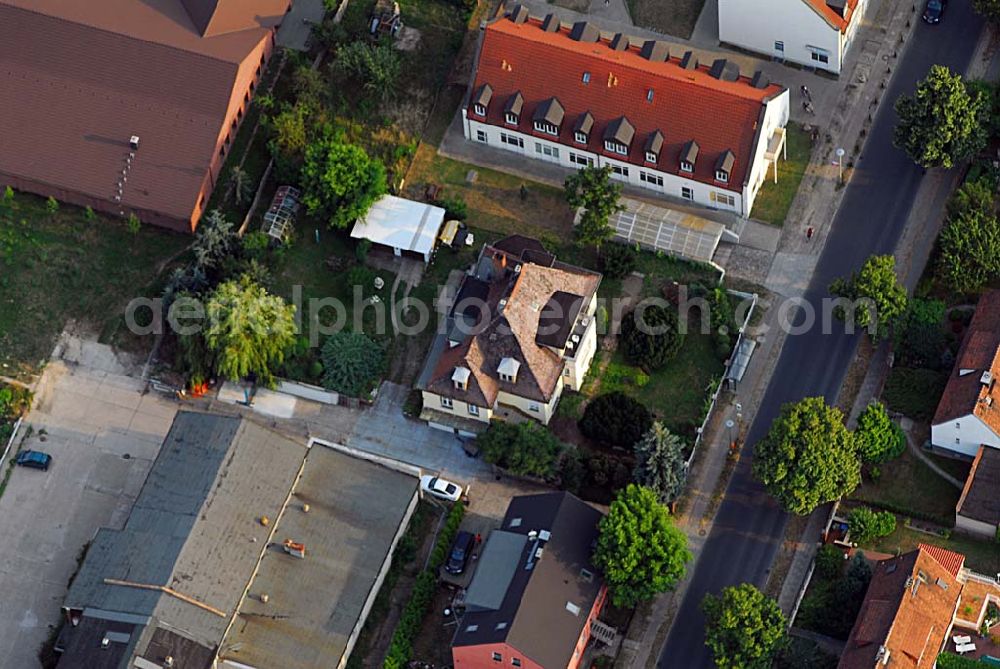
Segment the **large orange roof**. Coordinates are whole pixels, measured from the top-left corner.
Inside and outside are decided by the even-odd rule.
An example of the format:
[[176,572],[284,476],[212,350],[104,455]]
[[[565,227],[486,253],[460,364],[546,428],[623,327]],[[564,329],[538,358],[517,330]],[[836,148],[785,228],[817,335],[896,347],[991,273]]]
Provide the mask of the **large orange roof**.
[[[532,17],[521,23],[504,17],[486,26],[473,88],[474,92],[487,83],[492,91],[485,122],[504,127],[504,104],[519,91],[524,101],[517,130],[534,135],[532,117],[537,107],[554,96],[565,111],[558,140],[571,148],[574,144],[574,125],[578,118],[589,111],[594,121],[587,146],[577,145],[596,153],[603,153],[603,134],[607,126],[624,115],[635,129],[627,161],[644,166],[646,140],[658,130],[664,135],[656,170],[680,174],[679,158],[682,147],[690,140],[697,142],[699,150],[693,175],[684,176],[732,190],[739,190],[746,178],[758,128],[766,102],[786,90],[775,83],[756,88],[749,77],[739,76],[734,82],[713,77],[707,64],[685,70],[679,59],[684,53],[676,49],[665,62],[655,62],[642,56],[640,45],[614,50],[611,40],[601,36],[596,42],[574,40],[568,27],[546,32],[541,21]],[[735,157],[728,185],[715,182],[715,163],[726,151],[732,151]]]

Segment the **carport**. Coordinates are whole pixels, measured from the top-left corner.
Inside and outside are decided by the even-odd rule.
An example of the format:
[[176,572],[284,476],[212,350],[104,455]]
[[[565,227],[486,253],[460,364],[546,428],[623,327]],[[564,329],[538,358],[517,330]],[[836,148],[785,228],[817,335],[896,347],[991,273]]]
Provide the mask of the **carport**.
[[351,233],[351,237],[357,239],[367,239],[373,243],[391,248],[396,256],[401,256],[405,251],[420,254],[425,262],[429,261],[444,220],[446,212],[443,208],[390,195],[386,195],[376,202],[365,216],[357,221]]
[[739,236],[720,223],[685,212],[623,197],[620,202],[624,209],[613,214],[609,221],[615,230],[617,240],[629,244],[638,244],[645,248],[663,252],[673,256],[714,265],[713,259],[718,245],[722,239],[735,243],[739,241]]

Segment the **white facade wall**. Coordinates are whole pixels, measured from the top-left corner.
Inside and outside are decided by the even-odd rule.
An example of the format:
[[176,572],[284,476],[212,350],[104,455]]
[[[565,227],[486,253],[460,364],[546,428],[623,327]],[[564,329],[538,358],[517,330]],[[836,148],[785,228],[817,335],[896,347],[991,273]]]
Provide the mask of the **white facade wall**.
[[[803,0],[719,0],[719,29],[720,41],[741,47],[768,56],[794,62],[839,74],[841,70],[847,41],[838,28],[831,27],[829,23]],[[860,2],[849,26],[849,32],[859,24],[864,7]],[[816,53],[825,53],[828,62],[824,63],[814,58]],[[783,50],[776,48],[780,42]]]
[[[744,209],[742,193],[738,190],[743,184],[731,183],[726,187],[707,184],[651,168],[642,167],[607,157],[582,148],[579,149],[511,129],[486,124],[466,115],[465,134],[467,139],[485,143],[492,147],[507,150],[575,170],[583,166],[571,160],[571,154],[588,158],[598,167],[609,165],[615,168],[627,170],[627,176],[612,174],[614,178],[634,186],[648,189],[658,193],[688,200],[706,207],[731,211],[746,217],[749,211]],[[651,184],[641,179],[641,172],[655,175],[663,179],[663,185]],[[501,134],[517,137],[522,141],[523,148],[501,141]],[[721,201],[732,198],[732,205]],[[643,140],[637,137],[633,142]],[[719,198],[720,194],[728,197]]]
[[[742,198],[747,204],[746,208],[748,212],[752,211],[752,207],[761,186],[766,178],[773,178],[773,165],[764,159],[768,145],[768,141],[775,129],[785,127],[788,123],[790,111],[790,92],[786,90],[769,102],[765,108],[761,125],[762,129],[760,139],[754,148],[755,152]],[[783,153],[777,157],[779,161],[783,159]]]
[[931,430],[931,442],[934,447],[948,450],[971,457],[975,457],[981,444],[1000,449],[1000,437],[977,416],[971,414],[955,420],[932,425]]

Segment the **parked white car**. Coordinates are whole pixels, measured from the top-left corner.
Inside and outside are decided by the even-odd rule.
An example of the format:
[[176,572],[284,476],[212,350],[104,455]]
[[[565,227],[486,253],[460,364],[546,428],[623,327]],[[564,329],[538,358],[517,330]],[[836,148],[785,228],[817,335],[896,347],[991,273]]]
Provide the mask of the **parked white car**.
[[462,487],[455,483],[432,475],[425,475],[420,477],[420,487],[423,492],[443,500],[455,502],[461,498],[463,491]]

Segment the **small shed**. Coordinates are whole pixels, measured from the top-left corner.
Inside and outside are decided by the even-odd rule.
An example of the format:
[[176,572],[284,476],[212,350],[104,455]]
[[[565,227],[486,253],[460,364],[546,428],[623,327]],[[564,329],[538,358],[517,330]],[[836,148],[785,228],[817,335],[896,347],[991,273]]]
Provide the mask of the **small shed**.
[[396,256],[402,256],[404,252],[414,253],[422,256],[425,262],[429,261],[443,224],[446,212],[443,208],[420,202],[390,195],[386,195],[374,204],[364,218],[357,220],[350,237],[357,239],[366,239],[375,244],[391,248]]

